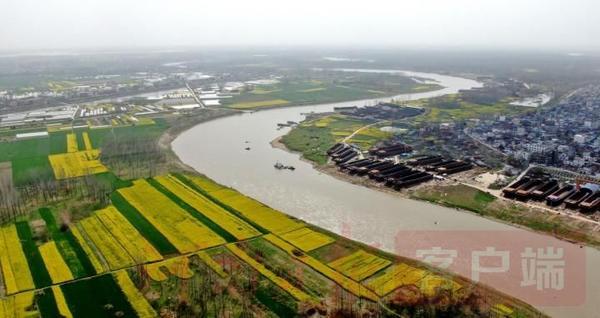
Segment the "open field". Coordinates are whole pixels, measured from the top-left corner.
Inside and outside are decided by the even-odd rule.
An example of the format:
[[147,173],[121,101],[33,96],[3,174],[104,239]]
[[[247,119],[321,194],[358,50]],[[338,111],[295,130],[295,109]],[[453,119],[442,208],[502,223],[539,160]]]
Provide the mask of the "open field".
[[334,242],[334,239],[324,234],[315,231],[307,227],[304,227],[299,229],[282,234],[280,237],[292,244],[301,249],[302,251],[307,252],[317,249],[323,246]]
[[100,154],[98,150],[85,150],[87,151],[82,151],[60,154],[50,155],[49,160],[53,170],[55,178],[59,180],[106,172],[109,170],[99,161],[99,156]]
[[470,211],[482,216],[494,218],[508,223],[521,225],[539,232],[546,233],[564,239],[587,243],[593,246],[600,246],[600,233],[590,228],[590,224],[564,216],[558,215],[542,209],[500,199],[490,194],[464,184],[451,184],[422,188],[411,193],[411,197],[451,207],[459,208]]
[[148,242],[145,239],[127,220],[121,213],[112,206],[110,206],[95,213],[98,218],[110,232],[116,241],[120,243],[137,264],[162,260],[162,255]]
[[134,182],[134,186],[129,188],[120,189],[119,193],[128,201],[157,229],[182,253],[192,252],[205,248],[222,244],[226,242],[207,227],[191,216],[184,210],[178,206],[144,180],[139,180]]
[[[330,115],[308,120],[301,123],[287,134],[282,137],[281,141],[289,150],[300,152],[304,158],[318,164],[323,164],[327,162],[327,158],[326,151],[337,142],[339,142],[350,136],[355,132],[370,123],[352,118],[342,115]],[[358,131],[352,138],[345,142],[355,144],[365,151],[370,148],[378,142],[390,138],[392,134],[382,131],[375,125]]]
[[[6,249],[0,249],[0,260],[4,288],[10,297],[3,304],[16,311],[29,307],[32,301],[27,295],[35,289],[45,289],[44,293],[33,300],[43,315],[62,313],[66,317],[77,317],[92,310],[91,317],[124,314],[134,317],[154,317],[156,313],[170,307],[172,296],[188,297],[199,292],[196,288],[203,290],[228,290],[228,303],[237,309],[240,293],[257,307],[254,311],[293,316],[300,310],[334,302],[342,295],[344,306],[377,307],[377,302],[385,301],[397,291],[407,288],[418,292],[413,299],[426,299],[437,297],[440,292],[450,290],[458,302],[475,287],[460,279],[444,276],[416,263],[406,264],[383,253],[310,226],[202,176],[175,174],[138,180],[115,191],[112,204],[60,230],[51,209],[40,209],[39,214],[44,223],[34,222],[35,230],[26,220],[2,229],[1,242]],[[38,233],[41,226],[45,226],[48,234],[46,241],[37,246],[33,232]],[[528,307],[511,301],[497,303],[511,310],[530,311]],[[230,234],[231,242],[214,232],[214,225]],[[256,286],[248,291],[241,286]],[[27,304],[20,307],[15,304],[19,301]]]
[[200,194],[196,192],[180,181],[175,177],[170,175],[154,178],[168,190],[195,209],[199,213],[210,219],[238,240],[247,239],[262,234],[245,222]]
[[[226,207],[231,209],[253,223],[257,225],[261,228],[274,233],[286,233],[304,226],[301,222],[290,217],[279,211],[273,209],[232,189],[226,188],[222,188],[217,190],[205,193],[210,197],[220,202]],[[188,185],[201,185],[204,181],[197,183],[198,177],[189,179],[179,175],[180,180],[189,182]],[[199,188],[200,191],[206,191],[206,189]]]
[[371,276],[377,272],[383,269],[391,264],[391,261],[378,257],[363,250],[360,250],[356,252],[338,259],[328,264],[331,267],[351,278],[358,281],[361,281]]
[[334,78],[328,78],[322,73],[314,73],[314,79],[294,79],[268,85],[256,85],[252,91],[245,92],[226,100],[224,104],[229,107],[245,109],[284,106],[288,104],[299,105],[347,101],[388,96],[405,93],[429,91],[439,89],[439,85],[419,84],[407,78],[395,75],[358,73],[345,76],[343,80],[338,79],[341,74],[337,74]]
[[73,275],[65,262],[62,257],[54,241],[52,241],[44,244],[39,247],[39,251],[44,261],[45,266],[47,269],[52,280],[52,283],[55,284],[66,282],[74,279]]
[[[14,139],[15,131],[7,133],[10,137],[9,141],[0,142],[0,162],[12,162],[12,182],[17,186],[41,181],[54,179],[58,170],[59,175],[67,177],[78,177],[86,174],[82,172],[98,173],[100,171],[108,171],[104,168],[100,168],[100,162],[95,160],[99,159],[99,151],[106,141],[117,140],[140,137],[149,138],[158,138],[167,128],[167,124],[162,120],[153,120],[151,124],[146,120],[135,126],[130,125],[111,128],[91,129],[83,128],[53,131],[46,137],[23,139]],[[58,155],[55,160],[55,164],[51,165],[50,155]]]
[[0,264],[2,268],[2,275],[5,288],[6,294],[13,294],[24,291],[34,289],[35,287],[33,279],[26,256],[21,246],[20,240],[17,233],[17,229],[15,225],[12,225],[0,228]]
[[240,109],[250,109],[267,107],[280,106],[289,104],[290,102],[286,100],[280,99],[275,99],[271,100],[257,101],[252,102],[248,101],[249,102],[238,102],[230,105],[231,108]]
[[510,100],[501,100],[493,104],[486,105],[482,104],[477,104],[463,100],[460,94],[455,94],[436,98],[420,100],[409,103],[427,109],[427,113],[421,116],[415,117],[415,122],[432,122],[455,121],[462,121],[476,118],[491,117],[497,115],[514,115],[523,113],[531,110],[530,108],[510,105]]

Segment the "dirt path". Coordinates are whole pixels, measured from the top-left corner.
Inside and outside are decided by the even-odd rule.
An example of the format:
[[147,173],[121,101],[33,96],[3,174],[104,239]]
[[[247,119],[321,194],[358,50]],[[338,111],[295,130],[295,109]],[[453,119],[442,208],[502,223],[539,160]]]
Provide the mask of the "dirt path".
[[345,143],[352,138],[361,131],[368,128],[385,122],[386,121],[380,121],[362,127],[353,132],[353,133],[342,140],[343,143]]

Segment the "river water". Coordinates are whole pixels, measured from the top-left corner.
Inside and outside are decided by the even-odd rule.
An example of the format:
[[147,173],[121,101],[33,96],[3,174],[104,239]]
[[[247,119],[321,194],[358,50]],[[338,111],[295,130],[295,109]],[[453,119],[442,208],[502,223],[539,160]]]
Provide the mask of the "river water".
[[[414,241],[439,246],[440,233],[451,233],[445,239],[469,246],[476,246],[490,236],[501,238],[501,242],[489,243],[508,249],[522,242],[541,242],[545,245],[564,247],[571,258],[566,261],[578,265],[572,270],[580,275],[571,281],[565,280],[566,294],[532,292],[528,289],[516,288],[522,278],[521,269],[515,269],[501,277],[487,280],[483,275],[481,281],[497,289],[524,300],[553,316],[566,317],[600,317],[600,276],[597,270],[600,263],[600,252],[561,241],[477,216],[473,214],[414,200],[352,184],[321,173],[295,154],[271,147],[270,142],[288,132],[289,128],[278,130],[276,125],[290,120],[300,122],[306,113],[332,111],[334,106],[342,106],[374,104],[379,100],[364,100],[359,101],[273,109],[236,115],[202,123],[181,134],[172,144],[173,149],[183,162],[220,183],[237,189],[241,192],[284,212],[349,238],[379,247],[387,251],[414,258],[416,252],[398,247],[401,242]],[[406,94],[392,97],[397,100],[412,100],[455,93],[459,90],[480,87],[480,83],[468,79],[429,73],[403,72],[405,76],[431,79],[446,87],[438,91],[415,94]],[[294,166],[296,171],[277,170],[272,167],[277,162]],[[465,276],[469,276],[468,270],[449,268]],[[510,264],[517,268],[521,262],[514,256]],[[402,72],[388,70],[379,72]],[[469,249],[461,245],[460,249]]]

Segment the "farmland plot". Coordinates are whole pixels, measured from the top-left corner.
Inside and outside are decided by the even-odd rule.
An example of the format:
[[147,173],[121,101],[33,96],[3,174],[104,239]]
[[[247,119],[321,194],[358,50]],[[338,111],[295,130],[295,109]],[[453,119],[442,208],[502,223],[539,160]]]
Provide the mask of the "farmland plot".
[[48,155],[48,158],[53,169],[55,178],[59,180],[83,176],[92,174],[96,174],[109,171],[99,160],[99,150],[87,150],[85,151],[81,151],[68,153]]
[[5,286],[6,294],[8,295],[23,291],[30,290],[35,288],[34,282],[25,255],[22,250],[20,241],[15,224],[9,226],[0,228],[0,265],[2,269],[2,275]]
[[105,260],[101,257],[100,253],[96,247],[91,244],[87,239],[79,228],[75,226],[71,226],[70,230],[72,234],[76,239],[78,243],[87,256],[94,270],[98,275],[107,271],[108,271],[108,265]]
[[262,234],[249,224],[233,215],[229,212],[187,186],[172,176],[162,176],[155,178],[161,185],[191,206],[198,212],[204,215],[223,229],[232,235],[238,240],[242,240],[254,237]]
[[129,302],[135,311],[138,317],[142,318],[146,318],[157,317],[157,314],[144,297],[135,286],[134,284],[125,270],[114,273],[116,281]]
[[102,210],[97,211],[95,214],[110,232],[116,241],[120,243],[137,264],[157,261],[162,259],[162,255],[127,221],[127,219],[112,206],[110,206]]
[[335,269],[356,281],[360,281],[367,278],[377,272],[391,264],[391,261],[380,258],[363,250],[358,251],[329,263],[329,266]]
[[78,152],[79,150],[78,146],[77,137],[75,133],[70,133],[66,135],[67,139],[67,153],[71,153]]
[[134,207],[157,229],[176,247],[179,252],[184,253],[194,252],[206,248],[224,244],[225,240],[220,237],[188,213],[157,190],[144,180],[135,180],[133,187],[123,188],[118,190],[121,195]]
[[123,247],[110,233],[97,217],[92,216],[80,221],[79,224],[89,239],[91,244],[96,247],[100,253],[99,257],[105,259],[111,270],[115,270],[135,265],[135,262]]
[[43,259],[45,265],[50,275],[53,284],[61,283],[72,280],[74,279],[73,275],[70,270],[60,253],[55,242],[51,241],[41,245],[39,248],[39,251]]
[[299,248],[303,251],[308,252],[321,247],[329,244],[334,242],[336,240],[324,234],[314,231],[307,227],[304,227],[299,229],[282,234],[280,237]]
[[294,286],[284,279],[276,275],[276,274],[269,270],[262,264],[255,260],[234,244],[228,244],[226,247],[235,255],[247,264],[256,270],[262,275],[287,292],[293,297],[299,301],[305,302],[309,302],[313,300],[311,296],[310,296],[303,291]]
[[294,246],[286,242],[280,238],[272,234],[268,234],[263,237],[272,243],[297,259],[333,281],[343,288],[355,295],[361,297],[374,301],[378,301],[378,296],[370,290],[364,287],[359,283],[349,278],[334,270],[330,267],[316,259],[306,254],[298,255],[297,250]]

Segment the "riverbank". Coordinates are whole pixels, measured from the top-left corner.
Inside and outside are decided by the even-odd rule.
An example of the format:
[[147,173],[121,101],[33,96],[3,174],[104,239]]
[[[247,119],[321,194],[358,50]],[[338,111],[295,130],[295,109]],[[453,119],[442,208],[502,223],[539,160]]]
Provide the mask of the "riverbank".
[[[402,191],[397,191],[376,183],[367,178],[352,176],[342,172],[333,164],[320,165],[303,157],[301,153],[289,149],[282,141],[282,135],[271,142],[272,147],[296,154],[301,155],[301,160],[310,164],[318,171],[333,177],[339,180],[397,196],[401,198],[417,200],[456,209],[461,212],[468,213],[513,226],[550,236],[572,243],[581,244],[600,249],[600,232],[596,231],[593,226],[566,216],[553,214],[540,208],[526,206],[517,202],[508,202],[467,184],[447,180],[443,181],[433,181]],[[476,197],[492,196],[484,204]]]

